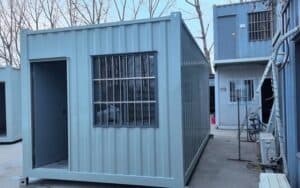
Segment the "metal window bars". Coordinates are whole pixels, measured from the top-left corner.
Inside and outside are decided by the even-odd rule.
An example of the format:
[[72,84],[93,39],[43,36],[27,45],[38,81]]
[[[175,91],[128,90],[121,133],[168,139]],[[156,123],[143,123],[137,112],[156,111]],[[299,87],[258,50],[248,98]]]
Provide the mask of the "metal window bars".
[[156,116],[157,101],[156,98],[156,54],[153,52],[149,52],[145,53],[124,54],[116,55],[93,56],[93,88],[94,122],[94,126],[99,127],[157,127]]
[[248,26],[249,37],[249,41],[253,41],[270,40],[272,36],[272,11],[263,11],[261,12],[257,12],[249,13],[248,16],[248,22],[249,28]]
[[230,94],[230,102],[237,102],[239,97],[241,100],[242,101],[252,101],[254,97],[254,80],[235,80],[229,82]]

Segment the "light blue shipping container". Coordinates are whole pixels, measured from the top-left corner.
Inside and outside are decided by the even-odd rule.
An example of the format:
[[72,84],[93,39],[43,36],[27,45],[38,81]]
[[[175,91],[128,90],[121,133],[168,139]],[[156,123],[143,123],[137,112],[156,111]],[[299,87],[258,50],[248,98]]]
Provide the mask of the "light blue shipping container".
[[9,66],[0,67],[0,143],[8,143],[15,142],[21,139],[21,102],[20,79],[20,70],[16,68]]
[[136,185],[159,187],[169,187],[182,188],[188,181],[209,137],[209,76],[210,66],[182,20],[180,13],[172,13],[170,16],[146,20],[139,20],[69,28],[39,31],[22,30],[21,37],[22,89],[22,121],[24,145],[24,162],[23,169],[25,181],[28,177]]

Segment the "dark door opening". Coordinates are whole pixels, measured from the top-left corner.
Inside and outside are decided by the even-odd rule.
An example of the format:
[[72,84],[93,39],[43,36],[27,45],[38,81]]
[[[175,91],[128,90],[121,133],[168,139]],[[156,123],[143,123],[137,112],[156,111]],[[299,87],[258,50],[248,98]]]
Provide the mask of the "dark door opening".
[[36,169],[38,167],[53,168],[67,168],[68,162],[68,111],[67,98],[68,100],[67,91],[67,66],[66,61],[51,61],[47,62],[37,62],[31,63],[31,84],[32,88],[31,95],[32,105],[33,149],[33,165]]
[[5,88],[5,84],[4,82],[0,82],[0,136],[6,136],[7,132],[6,117],[6,103]]
[[210,114],[214,114],[215,112],[215,90],[214,86],[210,86],[209,89],[210,87]]
[[268,123],[272,108],[273,102],[273,96],[272,83],[271,79],[266,79],[263,84],[261,89],[261,93],[262,109],[262,120],[264,123]]

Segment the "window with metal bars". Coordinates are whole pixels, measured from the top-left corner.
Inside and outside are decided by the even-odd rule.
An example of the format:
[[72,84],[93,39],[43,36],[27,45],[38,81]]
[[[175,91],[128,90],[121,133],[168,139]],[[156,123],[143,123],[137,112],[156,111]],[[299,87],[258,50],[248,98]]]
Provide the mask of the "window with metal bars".
[[156,69],[157,65],[156,54],[155,52],[147,52],[143,53],[123,54],[116,55],[94,56],[93,59],[93,97],[94,119],[94,126],[99,127],[158,127],[157,116],[157,90],[156,77],[157,73]]
[[260,12],[248,13],[248,23],[249,41],[251,41],[270,40],[272,36],[272,11],[264,11]]
[[230,102],[237,102],[238,100],[239,97],[240,99],[240,101],[252,101],[254,97],[254,80],[234,80],[229,82],[230,96]]

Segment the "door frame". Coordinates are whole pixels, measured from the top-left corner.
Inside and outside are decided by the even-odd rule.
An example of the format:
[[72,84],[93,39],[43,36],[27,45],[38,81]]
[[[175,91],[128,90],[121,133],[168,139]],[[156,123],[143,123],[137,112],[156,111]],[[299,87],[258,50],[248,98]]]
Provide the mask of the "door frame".
[[[234,57],[227,58],[221,57],[221,50],[220,50],[222,46],[221,46],[219,41],[220,41],[219,33],[216,34],[216,38],[218,42],[217,44],[216,53],[218,57],[218,59],[236,59],[237,57],[238,41],[238,37],[237,20],[237,15],[235,14],[231,14],[227,15],[219,16],[215,19],[217,19],[217,24],[216,22],[217,27],[220,27],[220,20],[226,18],[234,18],[234,30],[235,36],[231,38],[234,38],[234,40],[233,42],[235,47],[234,52]],[[220,31],[220,28],[218,28],[218,31]]]
[[[33,113],[32,89],[33,91],[32,82],[32,78],[31,74],[32,70],[31,68],[31,64],[36,63],[50,62],[55,63],[61,63],[63,60],[66,65],[66,70],[67,100],[67,126],[68,132],[67,130],[68,142],[68,165],[67,170],[71,169],[70,165],[71,163],[70,152],[71,154],[71,146],[70,141],[71,129],[70,131],[71,126],[70,99],[70,58],[66,57],[52,57],[50,58],[30,59],[29,62],[29,83],[30,87],[29,92],[30,101],[29,106],[30,104],[29,115],[31,124],[30,127],[30,131],[31,135],[29,139],[30,151],[29,151],[32,156],[30,162],[30,167],[31,169],[35,169],[33,163],[34,152],[33,151],[34,146],[33,137],[34,136],[33,131]],[[65,170],[67,169],[56,169],[59,170]]]

